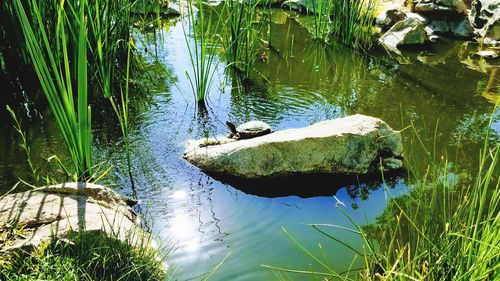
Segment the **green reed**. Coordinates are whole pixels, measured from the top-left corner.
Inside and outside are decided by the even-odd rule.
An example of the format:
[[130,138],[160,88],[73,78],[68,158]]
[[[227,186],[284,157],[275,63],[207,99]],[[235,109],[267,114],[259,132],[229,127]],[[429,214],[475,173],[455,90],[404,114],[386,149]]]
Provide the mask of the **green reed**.
[[224,30],[222,38],[225,55],[229,65],[241,72],[246,80],[249,76],[253,67],[258,50],[260,46],[260,37],[262,33],[265,21],[257,12],[258,1],[247,3],[246,2],[240,3],[236,1],[224,1],[222,12],[217,17],[226,19],[223,22]]
[[[91,130],[91,116],[89,102],[89,93],[101,93],[105,97],[112,99],[116,88],[129,80],[131,55],[128,47],[131,20],[130,11],[132,3],[128,0],[96,1],[54,0],[41,2],[32,0],[17,0],[0,3],[0,12],[5,16],[2,20],[5,30],[4,35],[9,49],[17,50],[19,62],[32,65],[57,123],[73,163],[72,175],[80,180],[93,178]],[[119,119],[121,127],[124,119],[122,115]],[[121,66],[126,58],[127,64],[125,68]],[[9,60],[15,60],[15,56],[9,56]],[[124,50],[128,50],[124,58]],[[16,61],[8,61],[13,65]]]
[[376,0],[326,0],[327,2],[331,2],[331,6],[327,5],[331,10],[331,21],[330,30],[333,37],[345,44],[360,49],[369,48],[373,43],[371,36],[371,31],[375,17]]
[[[184,36],[190,59],[192,75],[186,72],[194,96],[199,106],[203,108],[210,93],[215,74],[219,63],[216,58],[217,50],[214,43],[218,33],[212,32],[212,28],[218,31],[220,20],[217,20],[216,25],[212,27],[212,12],[205,13],[205,6],[201,0],[195,0],[199,11],[195,12],[192,5],[194,4],[192,0],[188,0],[188,31],[183,25]],[[190,41],[190,34],[193,41],[192,45]]]
[[[88,60],[91,69],[95,75],[90,77],[90,83],[96,91],[101,92],[103,96],[108,98],[112,96],[117,85],[124,83],[123,79],[127,74],[122,70],[124,66],[122,62],[128,57],[127,47],[130,36],[130,28],[132,21],[130,9],[133,1],[127,0],[115,0],[111,1],[103,0],[96,0],[92,1],[87,1],[86,14],[88,29],[88,43],[89,53]],[[75,26],[79,24],[79,21],[74,21]]]
[[313,35],[314,39],[322,41],[326,41],[330,33],[331,24],[330,19],[330,12],[332,9],[334,4],[334,0],[309,0],[312,8],[313,8],[312,14],[313,20],[313,28],[314,26]]
[[[79,1],[78,7],[68,3],[73,13],[77,14],[80,27],[76,30],[66,26],[67,17],[63,1],[58,8],[56,16],[57,30],[52,39],[58,41],[55,51],[50,41],[37,1],[30,1],[29,4],[32,12],[34,23],[40,33],[36,34],[27,16],[21,0],[15,0],[13,4],[24,38],[25,48],[30,56],[41,86],[60,130],[73,162],[75,179],[84,180],[92,176],[91,120],[91,110],[88,104],[87,41],[87,20],[85,16],[86,1]],[[72,46],[74,50],[68,50],[68,45]],[[72,65],[69,60],[75,61]],[[73,44],[68,44],[69,40]],[[73,100],[76,95],[77,100]]]
[[124,139],[126,155],[129,172],[131,174],[131,162],[130,151],[129,128],[129,80],[130,70],[131,50],[132,42],[128,43],[126,72],[125,91],[121,90],[120,95],[120,104],[116,103],[114,98],[110,96],[110,101],[113,108],[118,118],[120,126]]

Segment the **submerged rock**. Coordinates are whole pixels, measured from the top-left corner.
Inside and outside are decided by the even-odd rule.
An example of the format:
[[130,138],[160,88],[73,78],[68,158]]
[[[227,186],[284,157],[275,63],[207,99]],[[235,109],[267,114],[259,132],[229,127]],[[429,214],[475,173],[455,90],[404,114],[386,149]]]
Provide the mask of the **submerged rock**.
[[[58,185],[48,186],[25,192],[10,194],[0,198],[0,243],[0,250],[4,251],[27,247],[37,247],[43,243],[49,241],[54,236],[61,239],[67,238],[71,231],[102,231],[109,234],[114,238],[119,239],[125,242],[138,237],[141,233],[137,227],[138,219],[132,209],[126,204],[125,200],[108,188],[99,185],[87,183],[66,183]],[[8,243],[2,242],[10,228],[22,229],[21,234],[7,239]]]
[[387,49],[394,52],[399,53],[398,46],[409,45],[423,44],[428,39],[427,34],[424,28],[424,23],[418,19],[413,17],[410,17],[398,22],[393,26],[383,35],[379,39],[380,44],[384,46]]
[[334,173],[338,174],[357,175],[367,174],[376,171],[379,163],[386,169],[397,169],[402,167],[402,145],[400,133],[393,130],[382,120],[372,117],[357,114],[352,116],[320,122],[304,128],[282,130],[261,137],[202,147],[193,142],[186,149],[184,156],[186,160],[208,173],[234,176],[242,178],[260,178],[301,174]]

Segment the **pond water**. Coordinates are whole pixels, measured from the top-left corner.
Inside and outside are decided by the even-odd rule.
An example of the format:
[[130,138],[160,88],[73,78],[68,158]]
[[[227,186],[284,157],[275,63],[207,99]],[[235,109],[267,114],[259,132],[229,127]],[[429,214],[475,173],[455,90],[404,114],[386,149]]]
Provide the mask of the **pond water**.
[[[211,178],[182,159],[185,141],[207,135],[213,136],[226,133],[226,120],[240,123],[254,119],[266,121],[276,130],[304,126],[323,120],[359,113],[380,117],[397,131],[414,124],[404,131],[406,154],[415,169],[423,171],[428,159],[449,156],[456,170],[471,174],[494,104],[486,97],[499,92],[500,75],[476,65],[466,52],[470,47],[449,39],[425,51],[407,50],[405,59],[391,57],[379,50],[363,56],[343,46],[318,44],[294,18],[279,10],[273,10],[277,19],[271,26],[273,47],[279,51],[265,50],[268,60],[256,62],[257,73],[250,84],[241,82],[233,75],[224,75],[222,62],[216,76],[205,113],[198,112],[185,73],[191,69],[181,21],[163,24],[160,28],[134,31],[137,47],[147,68],[148,82],[142,82],[148,89],[131,96],[131,138],[132,174],[128,173],[123,142],[115,116],[108,103],[97,101],[93,108],[94,144],[97,161],[108,161],[113,167],[104,182],[123,194],[136,197],[142,202],[136,209],[144,215],[144,226],[153,232],[159,241],[174,245],[175,249],[167,263],[178,269],[175,280],[191,280],[210,270],[228,256],[212,280],[272,280],[283,275],[264,268],[262,264],[300,270],[325,271],[296,246],[282,228],[341,273],[349,267],[355,254],[347,248],[312,229],[308,224],[319,223],[352,227],[348,220],[336,207],[335,195],[345,206],[344,211],[360,224],[373,222],[385,207],[387,198],[406,192],[411,180],[404,177],[390,178],[385,185],[379,182],[348,184],[333,178],[294,183],[259,183],[251,187],[233,186]],[[4,99],[3,103],[16,106],[28,135],[34,162],[39,163],[52,154],[63,155],[64,148],[46,105],[22,91],[16,93],[17,99]],[[27,178],[28,171],[8,114],[2,109],[0,129],[0,185],[5,192],[20,178]],[[362,251],[360,238],[349,232],[325,229],[340,239]],[[495,112],[492,139],[498,140],[499,115]],[[296,280],[316,279],[288,273],[288,278]],[[455,158],[455,147],[458,142],[461,146]],[[363,263],[358,258],[355,267]]]

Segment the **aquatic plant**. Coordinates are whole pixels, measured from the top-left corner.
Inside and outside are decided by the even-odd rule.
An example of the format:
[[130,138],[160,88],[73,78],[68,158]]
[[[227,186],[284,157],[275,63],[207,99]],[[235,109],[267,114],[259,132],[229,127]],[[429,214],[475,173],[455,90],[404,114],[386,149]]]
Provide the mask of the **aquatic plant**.
[[27,141],[27,137],[26,133],[22,128],[21,124],[14,111],[7,105],[6,109],[10,114],[14,122],[14,128],[17,132],[19,136],[21,139],[20,146],[24,151],[26,155],[26,161],[30,169],[32,179],[34,182],[34,184],[38,184],[40,179],[40,176],[38,172],[38,167],[35,167],[35,166],[31,158],[31,151]]
[[[60,129],[74,167],[70,173],[79,181],[94,177],[93,173],[90,112],[89,101],[89,93],[101,93],[105,97],[112,99],[116,88],[121,88],[124,79],[127,84],[131,69],[130,65],[131,55],[127,51],[127,71],[122,70],[123,52],[128,45],[130,33],[130,10],[132,3],[127,0],[105,1],[98,0],[94,1],[45,1],[41,3],[31,0],[25,1],[18,0],[2,2],[0,10],[4,16],[6,44],[9,48],[18,50],[20,57],[9,56],[9,63],[13,64],[17,58],[23,63],[32,65],[57,123]],[[120,125],[123,119],[119,117]],[[16,30],[22,30],[21,34]]]
[[313,28],[314,26],[313,34],[313,38],[317,40],[324,41],[327,39],[330,34],[330,29],[331,25],[330,20],[330,13],[331,12],[334,4],[334,0],[309,0],[313,11],[307,11],[312,14],[313,20]]
[[258,15],[257,11],[258,1],[246,3],[246,2],[241,3],[236,1],[226,1],[223,6],[222,13],[217,17],[224,18],[223,23],[225,31],[222,36],[225,56],[230,66],[234,67],[242,74],[245,79],[248,79],[254,64],[257,52],[260,45],[261,36],[265,21],[264,17]]
[[130,175],[131,173],[131,162],[130,151],[129,128],[129,80],[130,70],[131,50],[132,42],[128,42],[127,57],[126,74],[125,85],[125,90],[121,89],[120,94],[120,104],[116,104],[114,97],[111,96],[109,99],[119,121],[120,127],[124,140],[127,162]]
[[[204,8],[204,3],[200,0],[195,0],[198,7],[198,13],[193,10],[193,0],[188,0],[188,31],[183,24],[184,36],[189,55],[191,65],[192,75],[186,71],[186,74],[190,83],[193,94],[200,108],[205,107],[205,101],[209,95],[215,74],[219,63],[216,57],[216,50],[214,43],[216,34],[212,33],[212,15],[210,12],[207,20]],[[218,30],[220,20],[216,21],[215,30]],[[193,41],[193,43],[190,42],[190,34]]]
[[[88,47],[88,62],[90,69],[95,75],[89,77],[89,84],[97,92],[101,92],[103,96],[108,98],[113,95],[115,89],[119,88],[124,81],[125,76],[130,74],[122,70],[125,62],[128,67],[130,59],[124,60],[130,57],[128,51],[128,43],[130,39],[130,28],[132,21],[130,9],[134,1],[124,0],[104,1],[106,0],[97,0],[93,1],[87,1],[85,15],[87,19]],[[79,21],[73,20],[74,30],[78,29]]]
[[[72,11],[78,14],[79,28],[75,30],[65,24],[66,14],[63,1],[58,8],[57,19],[57,32],[52,39],[57,41],[57,47],[55,51],[51,44],[37,1],[29,1],[35,23],[39,33],[35,33],[26,13],[21,0],[15,0],[13,6],[22,31],[27,52],[30,57],[43,90],[73,162],[73,172],[76,180],[86,180],[92,176],[91,117],[91,110],[88,104],[87,43],[87,20],[85,16],[86,1],[79,1],[78,7],[68,3]],[[69,41],[73,49],[68,51]],[[76,93],[73,89],[75,84],[77,86]],[[74,64],[69,63],[74,59]],[[73,100],[76,94],[77,100]]]
[[359,49],[369,48],[373,43],[371,31],[375,17],[376,0],[337,0],[333,1],[327,0],[327,2],[331,2],[331,7],[327,4],[327,8],[331,8],[331,19],[330,31],[333,37],[345,44],[353,47]]

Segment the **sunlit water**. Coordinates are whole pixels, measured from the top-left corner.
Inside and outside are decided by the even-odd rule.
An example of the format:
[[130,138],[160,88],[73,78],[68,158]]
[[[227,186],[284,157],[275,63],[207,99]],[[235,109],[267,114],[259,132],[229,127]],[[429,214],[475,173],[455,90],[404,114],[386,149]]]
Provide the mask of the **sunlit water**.
[[[453,157],[454,165],[468,171],[476,159],[494,105],[483,94],[489,81],[493,80],[493,92],[498,91],[500,77],[491,75],[491,71],[479,72],[463,64],[463,46],[453,42],[444,42],[440,50],[428,50],[426,56],[409,50],[407,59],[413,63],[406,65],[381,53],[361,56],[341,46],[327,46],[313,42],[305,29],[285,15],[279,14],[281,19],[272,25],[272,44],[280,53],[262,49],[269,58],[266,62],[259,61],[256,66],[260,74],[255,76],[251,85],[244,85],[233,77],[224,75],[224,64],[220,63],[208,103],[208,113],[202,114],[196,110],[186,73],[191,69],[181,21],[148,31],[135,30],[136,43],[149,70],[148,91],[131,96],[131,126],[132,178],[128,173],[123,142],[114,114],[106,102],[94,105],[94,142],[97,161],[106,161],[114,167],[103,183],[113,186],[120,193],[138,198],[141,202],[137,209],[144,217],[144,225],[157,239],[176,248],[167,265],[177,269],[176,280],[188,280],[203,275],[227,257],[224,263],[214,275],[212,280],[271,280],[281,274],[264,268],[262,264],[298,270],[326,271],[287,237],[284,228],[303,245],[340,272],[349,268],[355,255],[352,251],[308,226],[315,223],[353,227],[348,220],[336,207],[340,207],[358,223],[370,223],[382,212],[389,197],[406,192],[408,180],[401,177],[389,180],[386,187],[379,183],[343,186],[332,177],[326,182],[299,183],[293,186],[277,183],[246,187],[225,184],[206,175],[182,159],[185,141],[207,135],[213,136],[226,133],[225,121],[229,120],[238,123],[254,119],[266,121],[276,130],[304,126],[323,120],[359,113],[380,117],[397,131],[413,124],[421,139],[414,137],[412,128],[404,130],[406,153],[420,170],[430,154],[435,159],[445,156]],[[63,146],[57,136],[57,129],[45,105],[17,104],[29,136],[35,161],[42,164],[42,157],[63,153]],[[27,177],[28,173],[7,114],[2,110],[0,129],[0,182],[5,191],[20,177]],[[362,242],[355,234],[326,227],[326,231],[363,252]],[[287,273],[294,280],[308,280],[314,277]],[[494,133],[499,131],[498,112],[494,119]],[[460,141],[461,145],[456,162],[454,146]],[[358,259],[354,266],[359,267],[363,262]],[[419,144],[424,144],[429,154]]]

